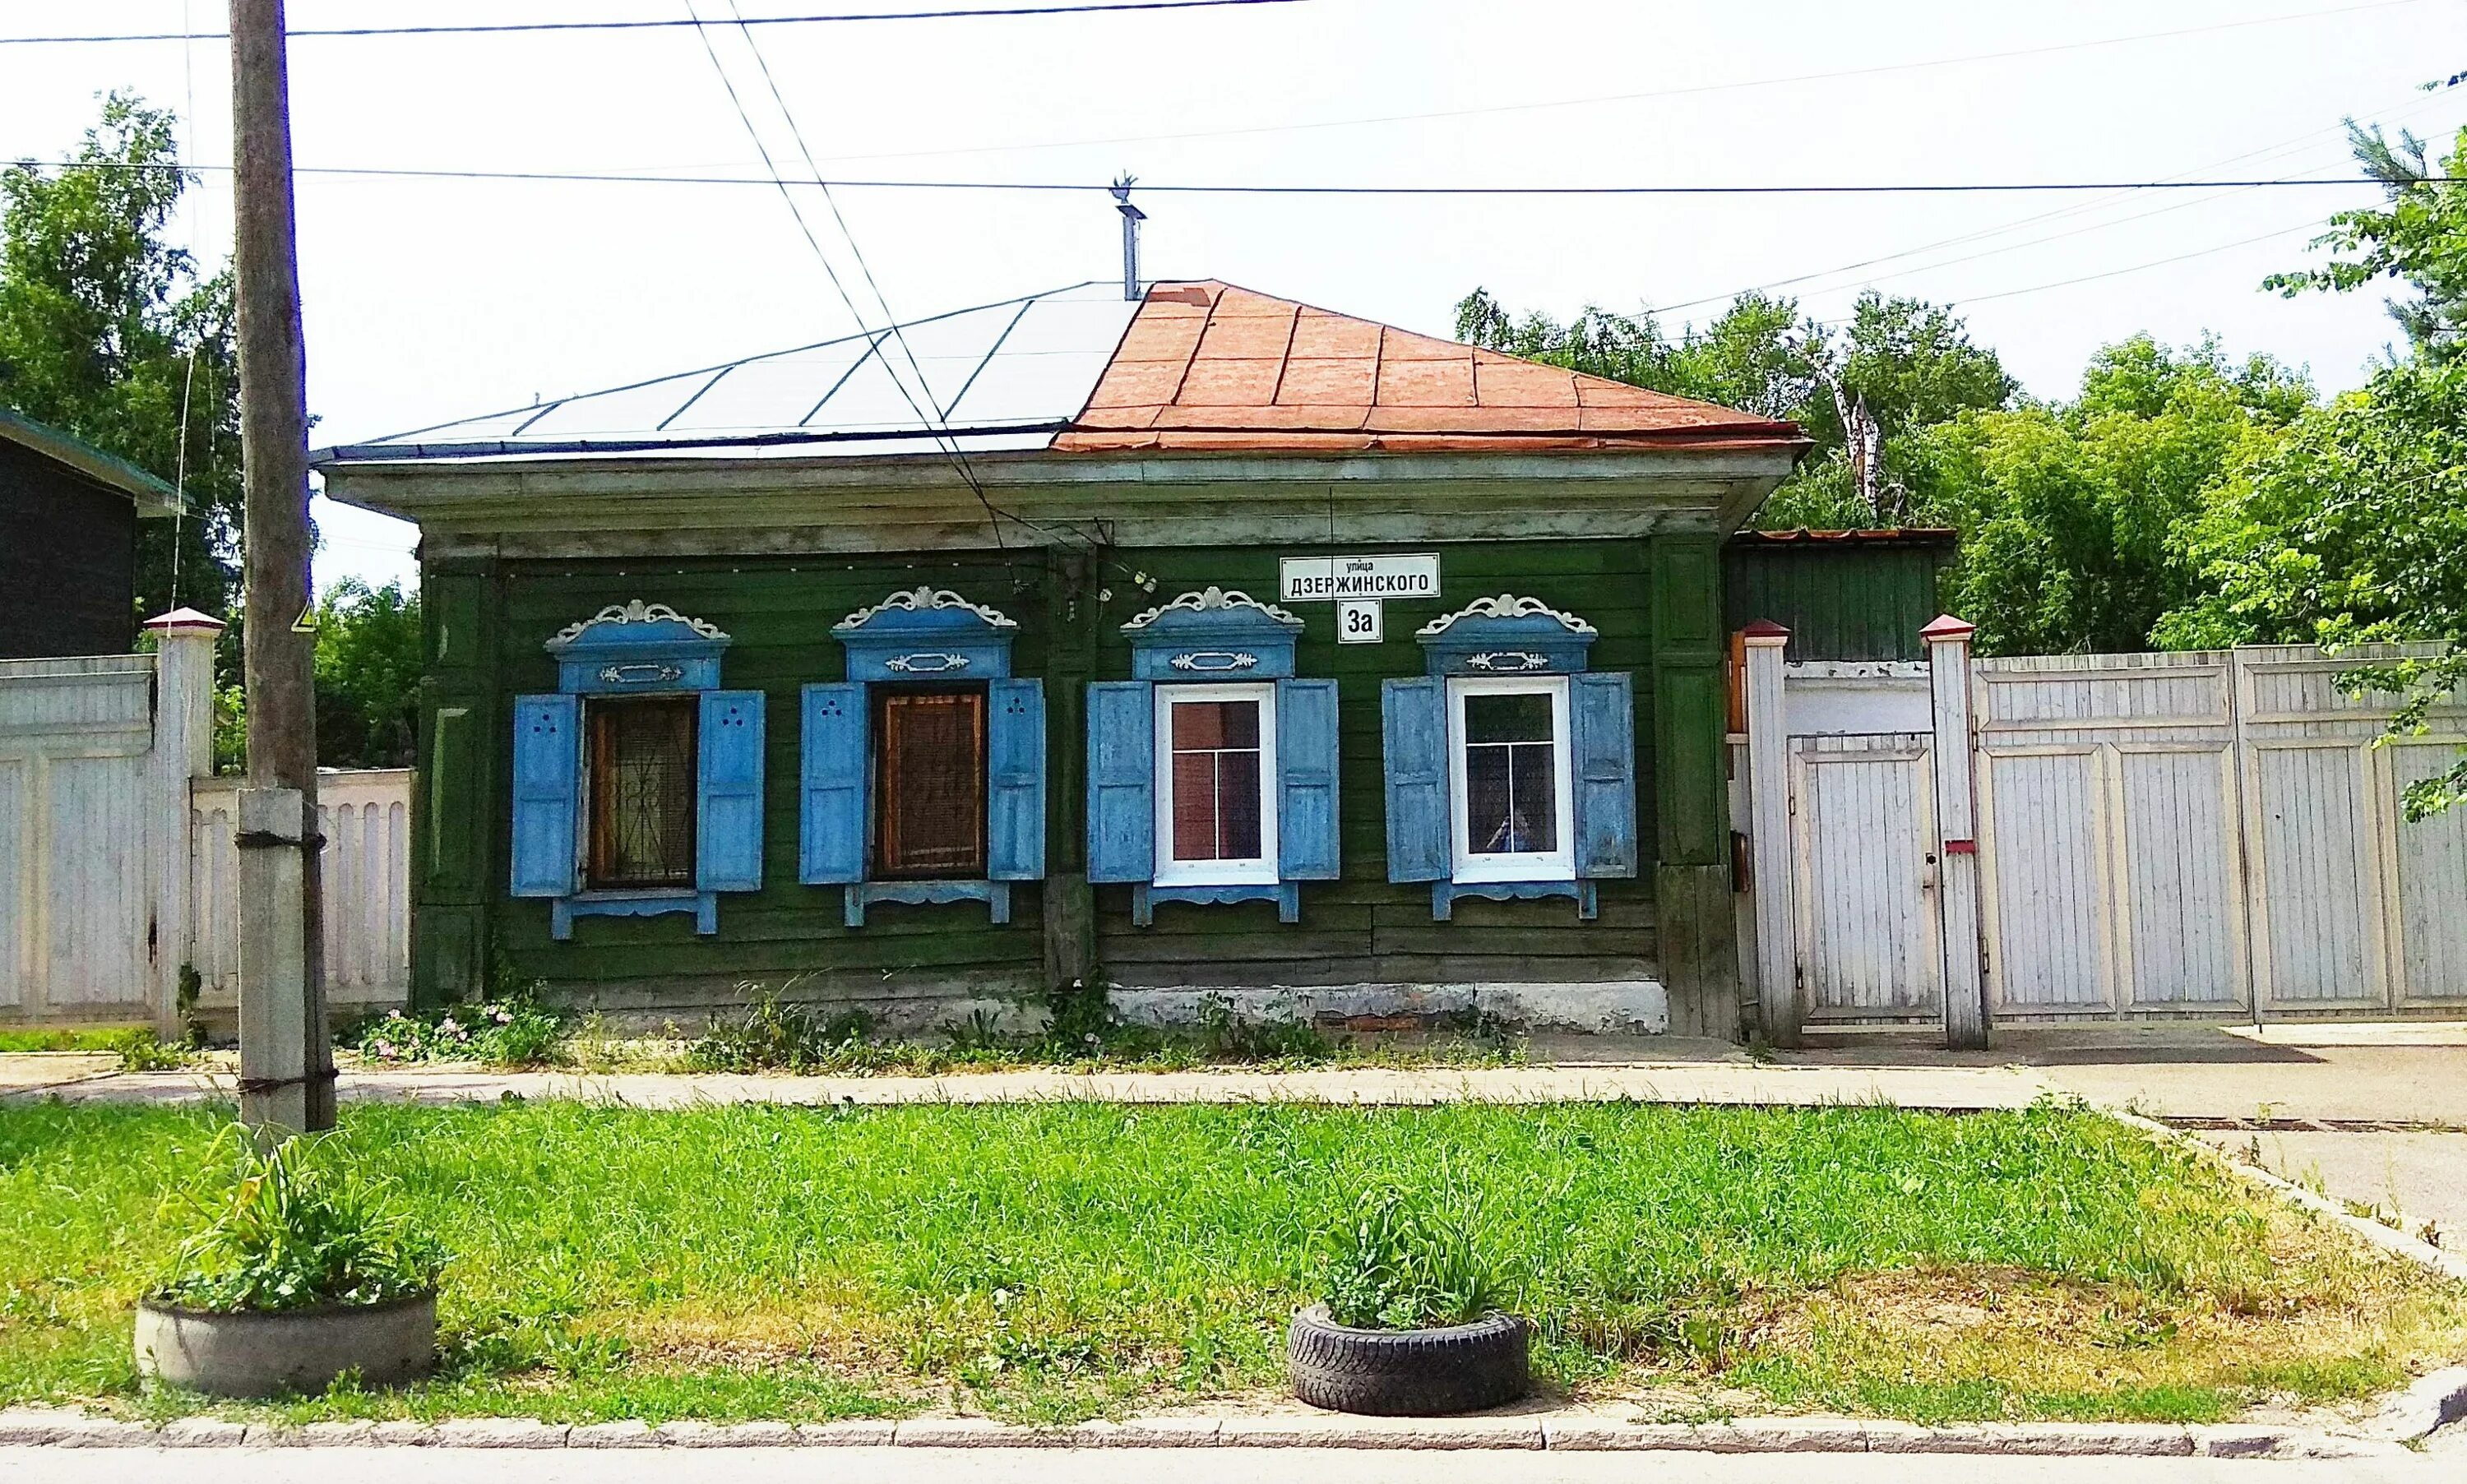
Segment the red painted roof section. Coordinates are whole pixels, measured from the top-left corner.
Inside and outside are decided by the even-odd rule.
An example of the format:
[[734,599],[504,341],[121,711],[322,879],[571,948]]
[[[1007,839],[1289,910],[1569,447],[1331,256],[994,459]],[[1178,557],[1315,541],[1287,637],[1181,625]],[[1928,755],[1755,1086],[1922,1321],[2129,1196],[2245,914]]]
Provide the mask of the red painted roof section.
[[1149,291],[1078,418],[1052,445],[1058,451],[1244,451],[1260,452],[1572,451],[1630,448],[1796,447],[1804,441],[1797,426],[1392,327],[1211,281],[1158,284]]

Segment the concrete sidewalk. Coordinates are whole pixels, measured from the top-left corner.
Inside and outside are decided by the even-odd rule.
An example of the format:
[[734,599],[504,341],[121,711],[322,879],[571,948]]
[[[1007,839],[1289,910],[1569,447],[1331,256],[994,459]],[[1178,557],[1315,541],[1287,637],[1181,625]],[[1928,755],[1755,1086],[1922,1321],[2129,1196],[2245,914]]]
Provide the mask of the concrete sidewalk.
[[666,1451],[551,1452],[446,1449],[95,1450],[0,1449],[0,1481],[50,1484],[119,1484],[132,1476],[168,1475],[189,1484],[320,1484],[343,1476],[363,1484],[806,1484],[820,1476],[840,1484],[1146,1484],[1168,1477],[1178,1484],[1299,1484],[1328,1479],[1366,1484],[1799,1484],[1818,1471],[1832,1484],[2431,1484],[2456,1479],[2457,1459],[2439,1455],[2263,1462],[2229,1458],[2000,1457],[1956,1454],[1811,1456],[1795,1453],[1463,1451],[1279,1449],[1144,1450],[970,1449],[836,1449],[824,1471],[806,1450],[715,1449]]
[[[402,1070],[350,1070],[338,1082],[342,1100],[435,1104],[495,1101],[507,1096],[604,1100],[648,1109],[749,1103],[811,1105],[983,1104],[1091,1100],[1146,1104],[1298,1102],[1369,1106],[1424,1106],[1456,1101],[1520,1103],[1622,1101],[1784,1106],[1867,1103],[1953,1111],[2021,1108],[2054,1089],[2031,1070],[2005,1067],[1840,1067],[1761,1065],[1740,1060],[1553,1067],[1407,1069],[1361,1068],[1272,1073],[1241,1071],[1092,1074],[1014,1071],[939,1076],[820,1077]],[[181,1102],[235,1095],[235,1079],[223,1074],[177,1072],[105,1075],[50,1088],[38,1094],[73,1101]]]

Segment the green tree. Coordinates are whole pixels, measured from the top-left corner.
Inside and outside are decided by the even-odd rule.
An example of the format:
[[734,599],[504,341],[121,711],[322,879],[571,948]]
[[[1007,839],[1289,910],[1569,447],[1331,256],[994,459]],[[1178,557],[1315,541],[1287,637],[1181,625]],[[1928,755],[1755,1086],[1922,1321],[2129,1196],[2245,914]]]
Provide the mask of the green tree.
[[2349,292],[2379,281],[2393,281],[2409,285],[2415,297],[2388,301],[2390,313],[2406,331],[2412,353],[2445,361],[2467,351],[2467,128],[2462,128],[2437,174],[2428,167],[2426,145],[2408,133],[2391,145],[2377,128],[2364,130],[2350,122],[2350,134],[2359,162],[2387,187],[2386,206],[2343,212],[2331,218],[2331,230],[2312,244],[2343,255],[2326,265],[2271,276],[2263,285],[2289,297],[2310,291]]
[[[1706,326],[1689,326],[1673,341],[1651,316],[1630,317],[1590,306],[1565,325],[1538,313],[1515,314],[1479,288],[1457,305],[1460,340],[1584,372],[1800,424],[1815,444],[1800,471],[1777,490],[1756,518],[1761,527],[1870,527],[1911,519],[1906,454],[1912,435],[1967,410],[2007,407],[2019,390],[1992,350],[1974,345],[1959,318],[1944,307],[1871,292],[1861,297],[1846,324],[1831,326],[1801,315],[1797,302],[1746,292]],[[1874,477],[1863,481],[1850,426],[1864,416],[1876,430]]]
[[184,486],[194,515],[178,522],[142,522],[135,582],[143,615],[184,604],[227,617],[238,584],[240,488],[233,301],[228,274],[201,279],[191,254],[167,242],[165,232],[193,177],[178,168],[173,115],[114,93],[70,167],[52,171],[19,164],[0,176],[0,401]]
[[[2317,642],[2335,649],[2373,641],[2447,640],[2453,647],[2441,657],[2364,665],[2341,678],[2350,688],[2390,690],[2405,700],[2390,735],[2420,734],[2433,703],[2467,685],[2467,358],[2423,358],[2384,369],[2367,387],[2299,417],[2280,443],[2236,471],[2191,539],[2207,589],[2159,624],[2160,641],[2174,647],[2208,647],[2239,642]],[[2467,798],[2467,757],[2412,784],[2406,795],[2410,819],[2425,818]]]
[[2223,471],[2265,453],[2313,399],[2304,379],[2263,356],[2231,365],[2213,341],[2174,352],[2144,334],[2100,351],[2086,371],[2079,395],[2070,403],[1964,413],[1914,435],[1908,454],[1918,508],[1963,532],[1960,559],[1946,580],[1947,607],[1979,625],[1981,653],[2116,652],[2147,648],[2159,619],[2198,594],[2202,567],[2186,542]]
[[373,590],[356,578],[345,578],[328,589],[318,604],[314,663],[319,763],[331,767],[403,767],[412,765],[416,752],[417,690],[421,669],[421,628],[419,597],[392,582]]

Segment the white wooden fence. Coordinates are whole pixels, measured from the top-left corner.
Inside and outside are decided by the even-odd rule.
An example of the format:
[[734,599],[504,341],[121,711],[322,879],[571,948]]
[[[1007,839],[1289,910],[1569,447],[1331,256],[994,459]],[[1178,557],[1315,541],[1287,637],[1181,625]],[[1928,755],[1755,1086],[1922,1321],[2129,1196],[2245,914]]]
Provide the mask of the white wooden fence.
[[[1976,979],[1978,1007],[1996,1024],[2401,1016],[2467,1013],[2467,810],[2409,824],[2399,802],[2407,783],[2446,768],[2467,737],[2467,706],[2437,708],[2427,736],[2384,741],[2395,697],[2343,693],[2334,677],[2394,649],[2331,657],[2308,645],[2203,653],[1968,660],[1963,642],[1932,645],[1964,714],[1948,724],[1940,683],[1934,727],[1917,731],[1928,666],[1784,665],[1777,633],[1748,642],[1746,782],[1733,814],[1749,821],[1755,908],[1743,933],[1767,1022],[1784,1041],[1802,1024],[1935,1023],[1969,1008],[1958,980]],[[1976,833],[1947,825],[1935,800],[1973,801]],[[1975,891],[1978,943],[1958,921]]]
[[[160,641],[157,653],[0,662],[0,1024],[147,1023],[175,1032],[182,968],[192,965],[203,979],[202,1006],[210,1012],[236,1004],[237,864],[231,821],[238,782],[211,776],[214,620],[184,611],[147,625]],[[321,773],[320,795],[329,998],[340,1006],[399,1004],[408,990],[409,772]]]
[[[409,953],[410,770],[330,771],[325,770],[318,780],[326,986],[329,1006],[340,1010],[398,1005],[407,998]],[[200,1007],[213,1012],[237,1006],[238,944],[238,854],[235,842],[239,777],[200,780],[192,793],[196,933],[190,959],[202,978]]]

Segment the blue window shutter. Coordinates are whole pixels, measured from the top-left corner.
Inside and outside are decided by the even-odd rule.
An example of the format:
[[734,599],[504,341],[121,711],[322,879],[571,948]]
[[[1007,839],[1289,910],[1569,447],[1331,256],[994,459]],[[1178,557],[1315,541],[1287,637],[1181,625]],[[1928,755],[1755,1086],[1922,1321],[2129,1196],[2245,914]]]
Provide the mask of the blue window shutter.
[[1287,880],[1330,880],[1340,875],[1340,850],[1337,810],[1339,753],[1337,682],[1325,679],[1287,679],[1277,681],[1278,760],[1279,795],[1278,818],[1279,878]]
[[579,697],[568,694],[518,695],[514,708],[514,749],[512,777],[511,893],[516,896],[566,897],[577,889],[580,754]]
[[1045,821],[1046,732],[1044,696],[1041,679],[995,679],[988,684],[988,874],[994,880],[1037,880],[1045,875]]
[[1572,680],[1573,778],[1576,874],[1581,878],[1623,878],[1637,875],[1639,855],[1636,823],[1634,717],[1631,676],[1623,672],[1577,674]]
[[868,718],[865,686],[858,683],[807,685],[802,691],[800,882],[811,885],[845,884],[862,881],[867,830]]
[[1087,694],[1088,746],[1088,877],[1095,882],[1149,882],[1154,876],[1154,685],[1143,682],[1091,683]]
[[1390,880],[1400,883],[1445,880],[1450,876],[1450,839],[1447,738],[1443,682],[1435,676],[1383,681],[1383,745]]
[[700,695],[696,886],[707,891],[752,891],[760,889],[764,760],[764,692],[712,690]]

